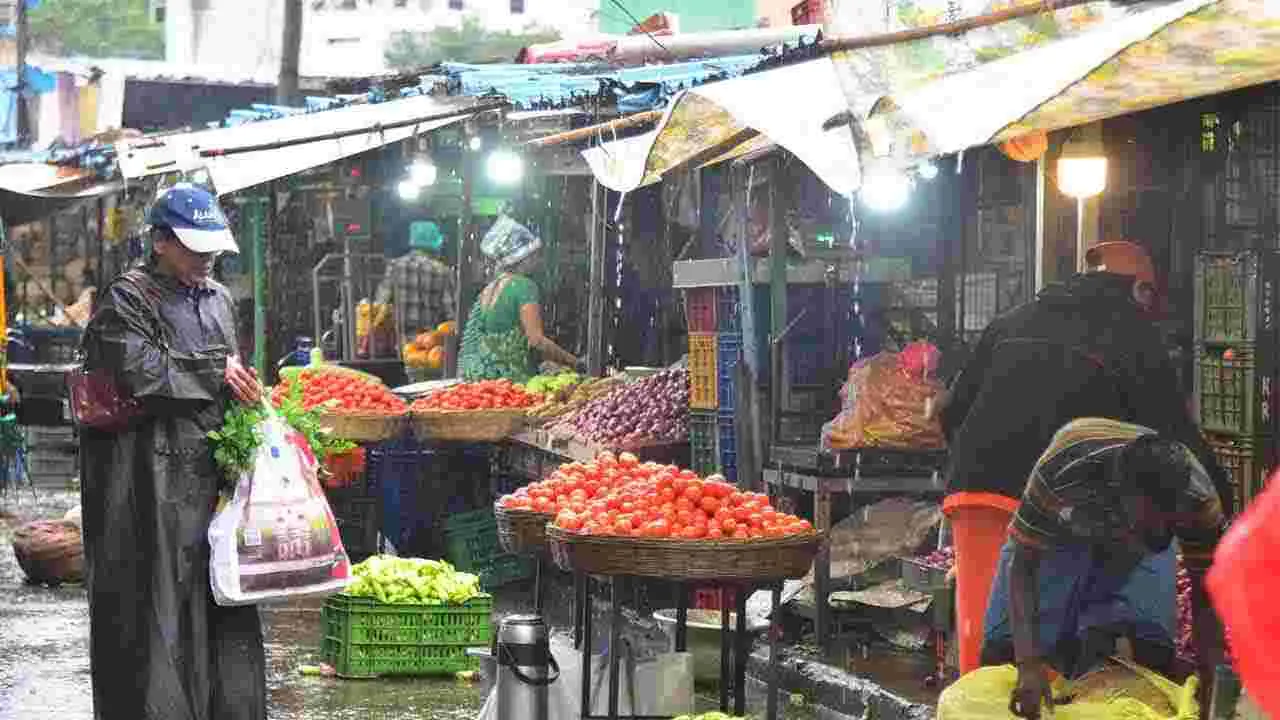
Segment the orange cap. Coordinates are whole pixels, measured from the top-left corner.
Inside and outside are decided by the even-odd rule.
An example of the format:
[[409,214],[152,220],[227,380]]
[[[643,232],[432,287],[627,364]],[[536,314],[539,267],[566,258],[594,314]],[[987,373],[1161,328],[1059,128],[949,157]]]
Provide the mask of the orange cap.
[[1132,276],[1138,280],[1155,286],[1156,278],[1154,266],[1149,254],[1142,246],[1130,241],[1109,241],[1095,245],[1086,252],[1085,261],[1088,272],[1104,272]]

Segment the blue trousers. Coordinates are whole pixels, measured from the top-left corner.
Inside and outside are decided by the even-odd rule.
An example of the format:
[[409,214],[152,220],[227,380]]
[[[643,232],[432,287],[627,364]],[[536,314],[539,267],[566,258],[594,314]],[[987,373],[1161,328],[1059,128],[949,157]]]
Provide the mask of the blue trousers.
[[[1062,657],[1062,648],[1079,647],[1090,628],[1128,627],[1136,640],[1150,645],[1173,648],[1176,635],[1176,581],[1177,563],[1176,544],[1158,554],[1147,555],[1126,577],[1116,577],[1104,571],[1091,547],[1082,545],[1065,547],[1041,554],[1038,571],[1039,607],[1036,622],[1040,656],[1054,660],[1054,666],[1067,675],[1078,675],[1091,668],[1076,666],[1075,658]],[[1003,548],[997,575],[992,588],[984,624],[984,646],[1010,644],[1012,639],[1009,611],[1009,561],[1014,545],[1009,540]]]

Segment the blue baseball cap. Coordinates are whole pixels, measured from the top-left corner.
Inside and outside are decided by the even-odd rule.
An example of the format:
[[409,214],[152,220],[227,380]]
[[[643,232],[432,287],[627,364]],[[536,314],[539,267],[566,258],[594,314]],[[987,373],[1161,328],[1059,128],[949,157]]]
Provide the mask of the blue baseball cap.
[[150,226],[168,228],[188,250],[197,253],[225,252],[235,254],[239,253],[238,247],[214,195],[201,187],[185,182],[176,184],[162,191],[148,211],[147,222]]

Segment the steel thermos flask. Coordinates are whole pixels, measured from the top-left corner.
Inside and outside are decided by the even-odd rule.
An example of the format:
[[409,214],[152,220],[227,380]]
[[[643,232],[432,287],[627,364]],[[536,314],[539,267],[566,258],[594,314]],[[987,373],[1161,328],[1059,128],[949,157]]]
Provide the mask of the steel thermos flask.
[[549,720],[549,687],[559,677],[559,669],[550,651],[548,629],[540,615],[511,615],[501,621],[495,643],[497,672],[496,683],[498,720]]

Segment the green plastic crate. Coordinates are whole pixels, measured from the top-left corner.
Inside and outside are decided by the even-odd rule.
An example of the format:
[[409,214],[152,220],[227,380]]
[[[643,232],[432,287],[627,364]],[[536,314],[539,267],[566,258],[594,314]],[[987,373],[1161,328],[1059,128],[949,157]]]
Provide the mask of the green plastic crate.
[[511,582],[531,577],[535,571],[533,559],[505,553],[499,542],[496,521],[491,507],[454,515],[447,520],[445,532],[446,557],[458,570],[479,575],[483,588],[490,590]]
[[717,472],[718,463],[716,425],[717,417],[715,413],[691,411],[689,415],[689,436],[691,455],[691,469],[700,475],[705,476]]
[[327,599],[322,611],[323,638],[322,655],[340,677],[365,678],[386,675],[412,676],[448,674],[478,669],[478,660],[467,656],[467,649],[473,647],[489,647],[492,635],[492,599],[488,597],[475,598],[462,605],[432,606],[409,604],[383,604],[374,599],[338,594]]

